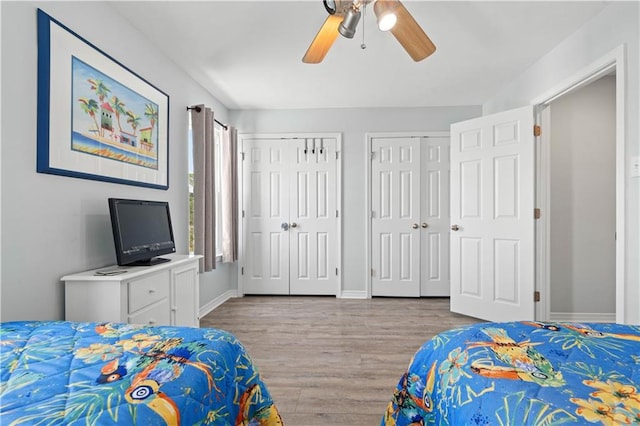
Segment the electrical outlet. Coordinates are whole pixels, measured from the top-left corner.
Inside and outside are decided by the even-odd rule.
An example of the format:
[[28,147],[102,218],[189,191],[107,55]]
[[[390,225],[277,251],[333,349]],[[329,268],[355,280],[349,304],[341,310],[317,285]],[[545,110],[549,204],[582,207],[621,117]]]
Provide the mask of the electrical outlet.
[[640,177],[640,156],[636,156],[631,158],[631,165],[630,176],[633,177]]

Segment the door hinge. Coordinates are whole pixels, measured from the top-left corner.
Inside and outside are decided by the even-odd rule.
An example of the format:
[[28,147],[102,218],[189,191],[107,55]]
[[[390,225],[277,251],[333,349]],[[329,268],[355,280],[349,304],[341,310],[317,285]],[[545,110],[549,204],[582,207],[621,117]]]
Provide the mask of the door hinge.
[[370,159],[373,160],[374,158],[374,154],[376,153],[372,151],[370,154]]
[[534,291],[534,302],[540,302],[540,292],[538,291]]
[[241,275],[244,275],[244,267],[241,267]]
[[340,275],[339,274],[339,270],[340,269],[336,268],[336,276]]
[[339,216],[339,212],[340,211],[336,210],[336,218],[340,217]]
[[241,152],[241,158],[243,162],[245,159],[245,153],[243,152]]
[[375,277],[375,271],[372,267],[371,272],[371,277]]
[[371,217],[372,219],[375,218],[375,211],[372,210],[371,213]]
[[336,156],[336,160],[340,159],[339,158],[339,152],[337,151],[335,152]]
[[245,216],[245,212],[246,211],[242,210],[242,218],[246,217]]
[[533,132],[534,136],[536,136],[536,137],[541,135],[541,127],[538,125],[534,125]]
[[539,208],[534,208],[534,219],[540,219],[541,217],[541,209]]

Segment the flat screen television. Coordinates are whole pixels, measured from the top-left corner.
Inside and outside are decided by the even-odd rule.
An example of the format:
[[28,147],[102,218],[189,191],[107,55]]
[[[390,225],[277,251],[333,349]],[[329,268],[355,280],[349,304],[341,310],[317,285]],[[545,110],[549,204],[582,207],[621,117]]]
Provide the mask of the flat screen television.
[[158,257],[164,254],[172,253],[176,251],[169,206],[168,202],[141,200],[109,198],[108,201],[116,254],[118,265],[147,266],[169,261],[170,259]]

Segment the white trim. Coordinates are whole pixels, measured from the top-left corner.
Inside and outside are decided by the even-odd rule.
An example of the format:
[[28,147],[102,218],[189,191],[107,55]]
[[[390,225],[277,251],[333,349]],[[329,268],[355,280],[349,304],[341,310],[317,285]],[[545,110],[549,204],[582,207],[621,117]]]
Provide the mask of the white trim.
[[336,138],[336,208],[338,212],[337,233],[337,252],[336,267],[338,268],[337,281],[336,298],[342,294],[343,282],[342,251],[342,227],[343,215],[342,192],[342,160],[343,156],[342,147],[342,133],[338,132],[319,132],[317,133],[242,133],[238,134],[238,144],[239,148],[238,155],[238,219],[239,226],[238,233],[238,262],[236,262],[237,268],[237,293],[241,298],[244,294],[243,283],[243,276],[240,269],[244,267],[244,223],[242,215],[242,203],[244,198],[243,189],[244,191],[243,178],[244,174],[243,167],[244,141],[251,139],[291,139]]
[[237,228],[238,236],[238,259],[234,263],[236,270],[236,289],[238,297],[242,297],[244,294],[243,283],[241,271],[243,267],[243,254],[244,248],[243,243],[244,239],[243,214],[243,171],[242,167],[244,154],[242,136],[237,134],[236,144],[237,144],[236,172],[237,184],[237,211],[238,215],[237,219],[238,229]]
[[530,103],[532,105],[539,105],[548,104],[562,96],[577,90],[587,85],[614,70],[618,73],[624,71],[625,45],[621,45],[611,51],[592,63],[578,71],[560,83],[533,99]]
[[340,294],[338,298],[345,299],[366,299],[370,298],[370,295],[368,291],[350,290],[348,291],[344,291]]
[[[550,224],[547,219],[550,203],[549,169],[550,159],[550,131],[543,131],[537,141],[535,149],[536,161],[536,207],[541,209],[543,213],[539,219],[535,221],[535,239],[536,243],[535,266],[536,276],[535,289],[541,293],[540,301],[536,304],[535,317],[537,321],[545,321],[549,319],[550,311],[550,273],[549,269],[550,259],[549,243],[550,239]],[[550,122],[550,106],[535,108],[535,123],[543,128]]]
[[292,132],[294,133],[242,133],[238,134],[238,140],[259,139],[302,139],[325,138],[336,138],[338,141],[339,146],[342,135],[340,132],[330,132],[298,133]]
[[239,297],[237,290],[229,290],[215,298],[199,309],[199,318],[202,318],[208,314],[228,300],[232,298]]
[[343,233],[342,228],[343,216],[342,193],[342,160],[343,156],[342,147],[342,133],[338,133],[328,137],[336,137],[336,209],[338,213],[337,232],[338,243],[336,248],[337,252],[336,265],[338,273],[337,274],[337,282],[336,297],[342,294],[343,288],[342,245],[342,237]]
[[[627,182],[626,145],[625,135],[626,103],[625,87],[626,81],[626,45],[623,44],[579,71],[541,95],[533,99],[531,103],[540,112],[551,102],[561,96],[572,92],[615,70],[616,74],[616,237],[616,302],[615,323],[625,323],[626,273],[626,200]],[[544,303],[539,303],[536,309],[536,319],[550,318],[549,303],[550,284],[545,265],[537,265],[536,288],[543,293]],[[541,186],[541,197],[537,201],[538,206],[544,211],[548,211],[549,182],[548,169],[542,171],[538,162],[538,181]],[[548,262],[549,243],[548,234],[549,223],[538,229],[547,233],[542,244],[537,247],[536,262]],[[536,123],[540,125],[540,120],[544,117],[544,113],[536,116]],[[545,160],[544,156],[539,160]]]
[[583,323],[587,322],[606,323],[610,323],[615,321],[616,317],[616,313],[583,313],[561,312],[550,312],[548,321],[553,322],[579,322]]
[[372,282],[371,277],[372,265],[371,261],[372,241],[372,225],[371,220],[372,204],[372,175],[371,177],[372,163],[371,159],[372,151],[372,139],[378,134],[365,133],[365,148],[363,158],[365,165],[365,177],[366,181],[365,202],[363,216],[365,223],[365,245],[366,249],[365,262],[365,292],[366,298],[372,298]]
[[450,137],[449,131],[414,131],[412,132],[373,132],[365,134],[365,140],[366,148],[364,154],[366,183],[365,200],[365,208],[364,215],[366,227],[366,233],[365,240],[366,248],[365,271],[366,298],[371,298],[372,287],[371,274],[372,266],[371,261],[372,239],[372,226],[371,222],[372,200],[371,154],[372,150],[372,139],[377,138],[391,138],[395,137],[399,138],[408,137],[431,138],[446,138]]

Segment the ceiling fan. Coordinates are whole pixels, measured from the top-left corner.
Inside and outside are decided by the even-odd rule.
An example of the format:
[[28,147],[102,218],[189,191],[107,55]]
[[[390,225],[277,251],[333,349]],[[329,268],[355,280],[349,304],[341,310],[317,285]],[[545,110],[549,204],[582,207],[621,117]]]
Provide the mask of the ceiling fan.
[[340,34],[347,38],[353,38],[356,28],[361,16],[361,12],[369,3],[373,3],[374,12],[377,18],[379,28],[383,31],[390,31],[415,62],[421,61],[435,52],[436,47],[405,7],[399,0],[322,0],[325,8],[329,14],[327,18],[309,47],[303,58],[303,63],[320,63],[328,52],[338,35]]

